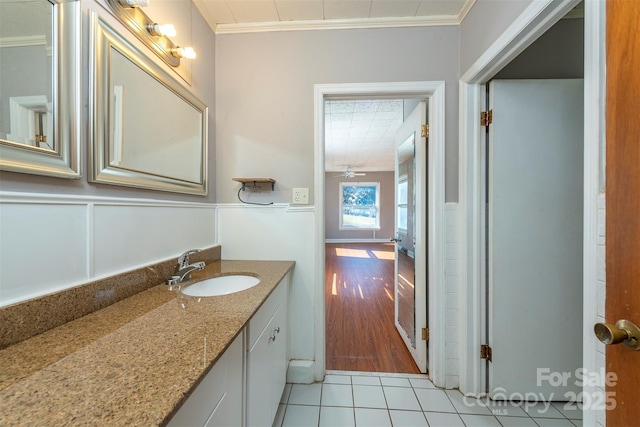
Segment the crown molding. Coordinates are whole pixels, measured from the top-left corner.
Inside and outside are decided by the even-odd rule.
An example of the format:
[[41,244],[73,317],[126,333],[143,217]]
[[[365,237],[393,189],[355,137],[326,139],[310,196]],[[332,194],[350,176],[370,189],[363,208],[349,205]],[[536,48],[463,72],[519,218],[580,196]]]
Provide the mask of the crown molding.
[[268,22],[233,24],[217,24],[214,31],[217,34],[230,34],[263,32],[288,31],[326,30],[357,29],[390,28],[411,27],[438,26],[460,25],[459,15],[444,15],[440,16],[387,18],[361,19],[327,20],[291,21]]

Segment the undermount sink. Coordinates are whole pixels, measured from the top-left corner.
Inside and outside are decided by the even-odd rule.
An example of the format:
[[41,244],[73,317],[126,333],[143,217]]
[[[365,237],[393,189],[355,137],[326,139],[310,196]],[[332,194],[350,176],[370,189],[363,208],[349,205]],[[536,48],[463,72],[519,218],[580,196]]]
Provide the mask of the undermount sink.
[[257,277],[246,275],[228,275],[226,276],[221,276],[208,279],[195,283],[184,288],[180,291],[185,295],[197,297],[216,296],[225,295],[245,290],[257,285],[260,281]]

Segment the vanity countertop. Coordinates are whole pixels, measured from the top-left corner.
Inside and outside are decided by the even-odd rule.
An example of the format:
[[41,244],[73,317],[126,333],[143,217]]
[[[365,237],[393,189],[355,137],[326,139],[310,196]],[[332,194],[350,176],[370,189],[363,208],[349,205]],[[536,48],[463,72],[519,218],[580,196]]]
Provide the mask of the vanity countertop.
[[212,262],[202,271],[193,272],[191,283],[205,278],[234,273],[256,275],[261,279],[259,284],[247,290],[224,296],[199,298],[185,296],[176,291],[170,291],[162,284],[29,339],[0,350],[0,425],[118,425],[164,425],[169,420],[278,284],[295,265],[289,261],[223,261]]

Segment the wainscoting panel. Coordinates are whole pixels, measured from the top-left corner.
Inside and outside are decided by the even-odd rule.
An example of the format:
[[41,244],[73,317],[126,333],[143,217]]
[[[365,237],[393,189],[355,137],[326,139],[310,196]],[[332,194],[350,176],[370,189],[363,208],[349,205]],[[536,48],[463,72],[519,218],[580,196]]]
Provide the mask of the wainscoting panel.
[[[218,242],[222,247],[222,259],[261,260],[292,260],[296,262],[293,272],[290,293],[290,355],[292,359],[310,361],[314,359],[315,303],[314,297],[316,293],[315,285],[315,215],[313,207],[291,208],[287,205],[264,206],[266,207],[239,205],[218,205],[218,226],[217,230]],[[307,369],[313,369],[310,363]]]
[[8,305],[76,286],[98,279],[176,257],[186,249],[210,247],[216,243],[215,230],[216,214],[215,205],[154,200],[55,195],[27,193],[0,192],[0,306]]
[[149,206],[113,205],[94,205],[94,248],[95,276],[111,275],[115,271],[124,271],[160,260],[177,257],[187,249],[210,247],[214,243],[215,213],[213,205],[204,207],[155,205]]
[[86,206],[78,205],[24,203],[1,203],[0,211],[0,305],[6,305],[61,289],[70,283],[79,283],[88,279],[87,260],[87,223]]

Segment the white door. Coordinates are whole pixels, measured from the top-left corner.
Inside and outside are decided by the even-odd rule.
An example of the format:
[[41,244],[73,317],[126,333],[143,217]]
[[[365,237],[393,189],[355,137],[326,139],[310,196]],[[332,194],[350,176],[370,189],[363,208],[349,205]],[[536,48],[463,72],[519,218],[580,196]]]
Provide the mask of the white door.
[[492,361],[489,365],[489,390],[493,398],[525,396],[529,400],[570,400],[582,391],[576,378],[582,359],[582,252],[583,178],[583,80],[513,80],[491,81],[489,88],[489,100],[493,121],[489,128],[488,150],[489,210],[488,222],[489,282],[489,343],[492,349]]
[[422,330],[427,327],[427,262],[426,215],[427,185],[426,181],[427,157],[426,137],[422,137],[422,125],[426,123],[426,101],[421,101],[405,121],[396,133],[396,161],[395,170],[396,196],[395,277],[395,323],[398,330],[421,372],[427,373],[427,341],[422,339]]

